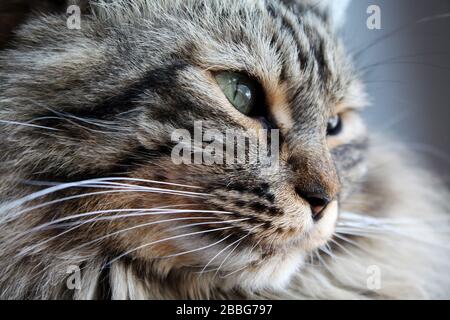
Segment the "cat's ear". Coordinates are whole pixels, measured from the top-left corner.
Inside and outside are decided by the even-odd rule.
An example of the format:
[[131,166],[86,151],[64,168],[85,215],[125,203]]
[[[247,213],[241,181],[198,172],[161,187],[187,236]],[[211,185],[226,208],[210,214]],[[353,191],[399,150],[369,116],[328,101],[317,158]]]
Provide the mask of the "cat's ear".
[[346,12],[347,8],[351,1],[352,0],[308,0],[312,5],[317,7],[325,13],[328,19],[332,26],[336,28],[340,28],[344,24],[345,20]]

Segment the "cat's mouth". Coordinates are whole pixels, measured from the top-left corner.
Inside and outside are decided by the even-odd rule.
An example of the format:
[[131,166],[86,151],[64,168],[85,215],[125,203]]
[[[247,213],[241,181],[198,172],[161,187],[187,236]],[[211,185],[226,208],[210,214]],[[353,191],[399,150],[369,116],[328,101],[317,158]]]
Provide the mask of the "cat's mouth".
[[338,217],[338,200],[333,200],[335,201],[330,202],[327,207],[323,210],[321,219],[315,222],[313,227],[308,234],[306,239],[303,239],[304,247],[305,251],[312,251],[327,243],[333,235],[337,221]]
[[338,202],[332,200],[323,213],[323,217],[319,220],[314,222],[307,231],[301,232],[286,241],[282,241],[275,243],[269,238],[257,239],[257,242],[261,240],[258,253],[251,249],[245,249],[241,251],[236,259],[236,264],[233,269],[240,272],[227,271],[232,275],[238,286],[245,288],[261,289],[271,287],[282,287],[288,284],[291,278],[302,266],[305,260],[305,257],[315,250],[324,245],[330,240],[334,233],[338,215]]
[[[336,200],[331,202],[324,210],[322,218],[309,224],[307,230],[300,231],[296,234],[291,234],[290,237],[283,240],[281,236],[277,239],[268,237],[261,233],[253,240],[258,242],[259,253],[253,252],[254,248],[250,251],[242,250],[243,260],[246,258],[253,261],[245,271],[248,272],[258,274],[262,272],[267,273],[267,268],[271,269],[274,268],[272,278],[278,273],[274,265],[278,268],[291,271],[295,270],[301,265],[302,257],[310,253],[324,245],[331,239],[334,233],[338,217],[338,203]],[[286,274],[281,277],[285,278]]]
[[[305,218],[303,212],[297,220],[290,221],[293,225],[302,223],[302,227],[294,228],[283,234],[268,236],[267,239],[263,239],[261,247],[271,248],[270,251],[276,251],[276,248],[283,248],[287,250],[297,250],[307,252],[313,251],[327,243],[333,235],[337,223],[339,208],[337,200],[332,201],[324,208],[320,219]],[[264,238],[266,234],[262,234],[258,236]],[[263,245],[266,243],[268,244],[267,246]]]

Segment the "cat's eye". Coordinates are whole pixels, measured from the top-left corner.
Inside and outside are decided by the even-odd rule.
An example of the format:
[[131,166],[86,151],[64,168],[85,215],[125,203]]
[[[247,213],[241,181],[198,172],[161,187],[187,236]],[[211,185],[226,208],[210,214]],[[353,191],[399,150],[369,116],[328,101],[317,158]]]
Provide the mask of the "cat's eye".
[[332,135],[330,136],[336,135],[340,133],[342,129],[342,119],[340,115],[338,114],[329,118],[327,125],[327,135]]
[[259,91],[258,83],[247,76],[246,75],[234,72],[220,72],[215,75],[217,83],[229,101],[237,110],[246,115],[251,115],[255,106]]

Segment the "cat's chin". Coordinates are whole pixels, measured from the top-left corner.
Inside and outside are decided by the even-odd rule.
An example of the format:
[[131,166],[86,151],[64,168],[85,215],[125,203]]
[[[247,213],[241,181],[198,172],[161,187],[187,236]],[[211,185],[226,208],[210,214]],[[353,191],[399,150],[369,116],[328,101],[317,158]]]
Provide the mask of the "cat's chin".
[[331,238],[334,232],[338,214],[338,206],[337,201],[333,201],[327,208],[322,219],[318,221],[306,236],[304,236],[285,247],[279,249],[273,248],[260,261],[249,268],[245,268],[241,272],[237,273],[230,279],[234,284],[245,290],[254,291],[267,290],[281,290],[287,287],[293,275],[297,272],[299,272],[305,261],[305,257],[315,250],[327,243]]

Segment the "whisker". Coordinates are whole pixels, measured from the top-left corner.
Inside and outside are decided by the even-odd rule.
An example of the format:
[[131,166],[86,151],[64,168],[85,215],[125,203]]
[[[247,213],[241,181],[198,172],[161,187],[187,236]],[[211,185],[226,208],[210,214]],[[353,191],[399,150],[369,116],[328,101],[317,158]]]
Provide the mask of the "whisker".
[[[198,189],[202,187],[183,184],[168,182],[163,181],[151,180],[141,178],[119,177],[105,177],[103,178],[97,178],[84,180],[73,182],[68,183],[66,184],[78,183],[82,184],[100,182],[122,181],[139,182],[158,184],[189,188]],[[29,182],[43,183],[47,183],[51,185],[56,185],[65,184],[67,183],[60,183],[40,181],[31,181]],[[135,186],[137,185],[133,185],[131,186]]]
[[343,246],[338,242],[333,239],[328,240],[335,244],[339,247],[345,252],[351,256],[355,258],[356,258],[355,255],[346,248]]
[[44,129],[54,131],[59,131],[58,129],[45,126],[37,125],[29,123],[20,122],[16,121],[4,120],[0,120],[0,123],[3,123],[17,125],[29,127]]
[[223,238],[218,241],[203,247],[186,251],[179,253],[164,256],[161,258],[167,258],[179,256],[191,253],[196,252],[207,249],[216,245],[224,241],[230,237],[231,237],[231,234]]
[[380,231],[373,229],[366,230],[361,228],[335,228],[337,233],[350,235],[371,238],[384,241],[388,241],[392,239],[388,237],[379,237],[382,235],[403,237],[417,242],[422,244],[440,247],[447,250],[450,250],[450,246],[448,246],[439,242],[435,243],[436,242],[432,242],[419,238],[415,237],[409,234],[394,230],[380,230]]
[[[249,263],[242,267],[229,273],[225,275],[220,277],[221,278],[226,278],[232,275],[245,269],[254,262],[252,261],[249,262]],[[259,244],[262,240],[262,238],[254,245],[253,245],[248,254],[249,257],[251,257],[251,254],[253,251]],[[220,267],[219,268],[220,270]]]
[[337,259],[337,256],[332,252],[331,248],[328,243],[326,244],[325,245],[320,247],[319,249],[323,252],[325,253],[333,259]]
[[[150,208],[128,209],[118,209],[100,210],[82,213],[68,216],[45,223],[39,226],[33,228],[26,232],[35,232],[44,229],[49,226],[62,222],[94,215],[105,214],[109,213],[134,212],[138,212],[139,214],[133,216],[158,215],[164,214],[185,213],[196,213],[219,214],[232,214],[231,212],[210,210],[199,210],[177,209],[173,209],[161,207],[156,208]],[[116,216],[119,217],[131,217],[131,215]],[[81,222],[86,222],[90,220],[85,220]]]
[[232,249],[225,257],[215,272],[213,277],[216,277],[220,271],[220,270],[225,263],[228,259],[239,246],[244,238],[245,237],[241,238],[239,242],[237,242],[235,246]]
[[350,239],[344,236],[337,233],[335,233],[334,236],[342,240],[343,241],[351,244],[363,251],[370,254],[372,253],[371,251],[365,248],[359,244],[357,242]]
[[[94,184],[84,184],[77,187],[82,188],[110,188],[108,189],[121,188],[130,189],[136,191],[136,192],[140,191],[145,192],[145,191],[161,193],[188,195],[205,196],[209,196],[209,194],[204,193],[194,192],[179,190],[163,188],[147,187],[147,186],[128,184],[123,183],[105,182],[99,182]],[[55,184],[49,183],[53,186]]]
[[224,227],[207,230],[200,231],[179,235],[170,237],[154,241],[144,244],[132,249],[127,251],[113,259],[109,261],[106,265],[106,266],[110,265],[121,258],[130,254],[136,251],[152,245],[166,241],[177,239],[194,235],[204,234],[219,231],[235,228],[234,226],[227,226],[229,227]]
[[[88,223],[97,221],[97,219],[89,219],[91,220],[86,220],[81,223],[76,225],[73,227],[47,239],[39,243],[25,249],[21,251],[18,255],[23,255],[41,246],[62,236],[79,228]],[[145,212],[148,210],[141,210],[141,214],[135,214],[132,216],[138,216],[155,215],[166,214],[181,213],[179,212],[185,213],[190,212],[188,213],[203,212],[200,210],[180,210],[156,212]],[[32,231],[28,231],[10,240],[13,241],[19,237],[28,235]],[[121,215],[120,218],[125,218],[130,217],[130,215]],[[43,228],[40,226],[39,230],[31,230],[34,232],[39,231]],[[206,218],[212,219],[210,216]],[[64,218],[60,220],[68,220]],[[113,211],[111,210],[103,210],[106,211]],[[114,218],[115,216],[109,217]],[[134,210],[139,210],[138,208]],[[153,223],[148,223],[151,224]]]
[[250,229],[250,230],[246,235],[230,244],[218,252],[203,268],[199,273],[201,274],[204,273],[208,266],[222,253],[230,247],[237,243],[237,242],[241,241],[245,238],[249,236],[253,230],[262,225],[263,224],[260,224]]
[[173,228],[168,229],[168,231],[172,231],[187,227],[194,226],[206,225],[211,224],[220,224],[225,223],[240,222],[250,220],[250,218],[239,218],[241,219],[229,220],[214,222],[202,222],[189,225],[185,226],[181,226]]
[[[79,249],[85,247],[89,245],[108,238],[119,234],[140,228],[146,227],[146,226],[169,222],[178,221],[194,220],[201,219],[213,219],[210,217],[188,217],[184,218],[176,218],[150,222],[141,224],[123,229],[110,233],[106,235],[93,240],[76,247],[76,249]],[[182,254],[174,254],[176,255],[165,256],[167,257],[176,256]],[[188,253],[190,252],[185,252]]]
[[[120,189],[118,190],[112,190],[102,191],[92,192],[81,194],[66,197],[42,203],[38,205],[31,207],[29,207],[23,210],[16,212],[16,215],[18,215],[38,209],[55,204],[61,203],[63,202],[81,198],[91,196],[105,194],[118,193],[135,192],[135,190],[124,189]],[[172,205],[171,207],[185,206],[200,205],[198,204],[182,204],[178,205]],[[165,207],[161,207],[159,208],[163,208]]]
[[51,108],[47,105],[38,102],[33,99],[27,99],[32,103],[37,105],[55,114],[57,116],[49,117],[40,117],[43,118],[51,118],[65,121],[76,126],[89,131],[94,132],[103,133],[107,133],[106,131],[102,131],[93,129],[82,125],[82,124],[72,121],[71,119],[75,120],[95,126],[104,128],[114,132],[119,131],[125,132],[127,131],[124,127],[120,126],[113,122],[109,121],[79,117],[69,113],[63,112],[59,112]]
[[100,187],[109,186],[124,187],[128,187],[136,189],[155,190],[167,191],[176,192],[187,194],[203,195],[206,196],[209,194],[196,192],[195,192],[171,189],[166,189],[160,188],[150,187],[139,185],[128,184],[111,182],[101,182],[97,184],[89,184],[85,186],[88,187]]
[[[320,254],[321,253],[317,250],[314,251],[319,261],[319,264],[322,264],[329,273],[333,274],[333,273],[331,269],[325,261]],[[319,248],[321,251],[326,253],[327,252],[322,249],[324,248]]]
[[[164,182],[143,179],[120,177],[111,177],[107,178],[99,178],[67,183],[58,184],[52,183],[53,186],[33,193],[19,199],[3,204],[0,208],[0,212],[6,212],[13,209],[26,203],[47,195],[63,190],[80,186],[92,183],[96,183],[104,181],[126,181],[143,182],[159,184],[167,185],[190,188],[198,188],[198,187],[179,184],[174,183]],[[0,218],[0,223],[8,221],[13,217],[7,214],[1,219]]]
[[217,253],[213,258],[209,260],[209,262],[204,266],[200,272],[198,272],[200,275],[204,273],[208,266],[222,253],[229,248],[234,245],[238,242],[242,240],[241,238],[237,240],[228,245]]

